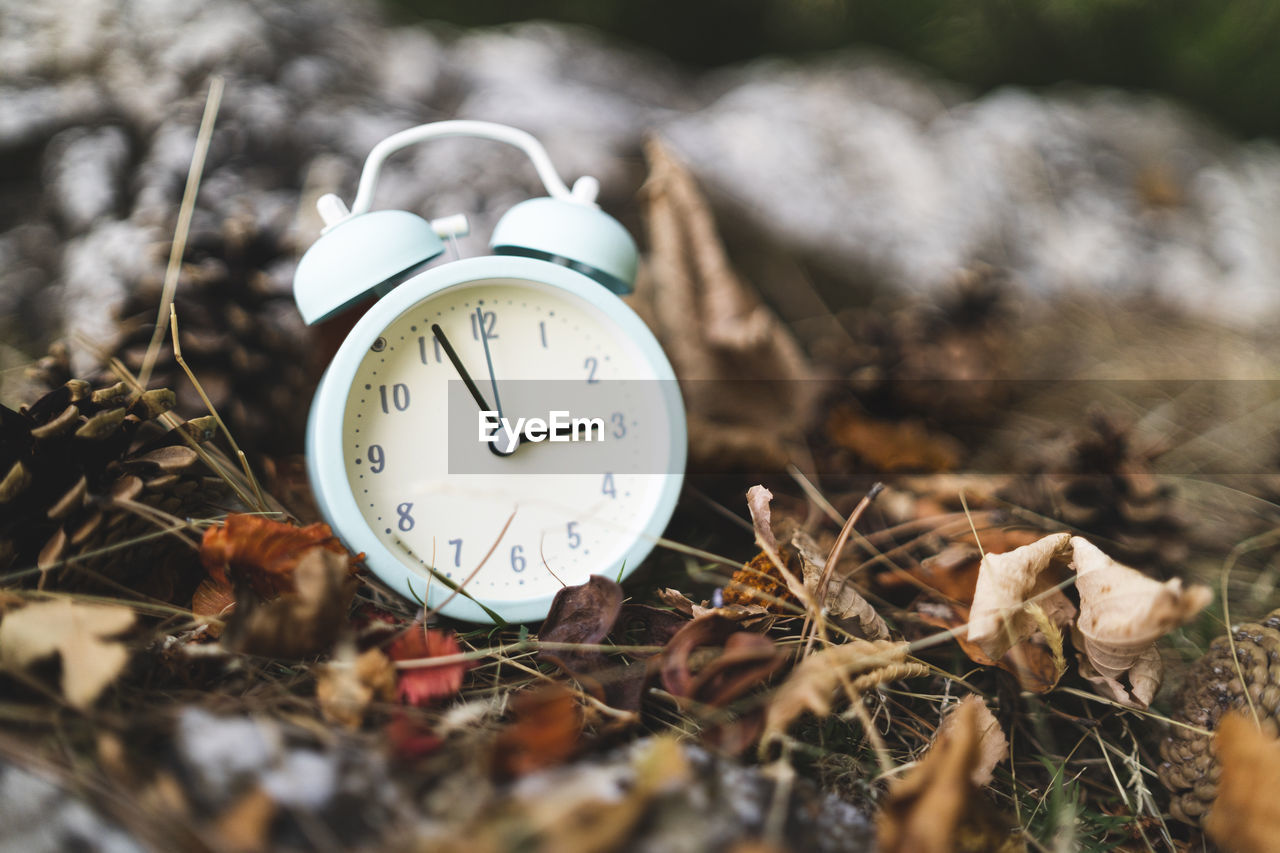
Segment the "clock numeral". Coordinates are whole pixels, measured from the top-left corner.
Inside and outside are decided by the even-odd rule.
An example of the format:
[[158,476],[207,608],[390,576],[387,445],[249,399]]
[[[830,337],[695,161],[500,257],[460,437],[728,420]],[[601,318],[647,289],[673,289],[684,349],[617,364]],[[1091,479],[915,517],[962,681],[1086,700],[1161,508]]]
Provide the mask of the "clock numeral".
[[396,510],[399,517],[398,526],[401,531],[407,532],[413,529],[415,522],[411,515],[411,511],[413,506],[413,502],[405,502],[398,505]]
[[[496,312],[490,311],[483,311],[471,315],[471,326],[474,340],[481,340],[482,336],[489,339],[495,339],[499,335],[494,331],[496,323]],[[478,321],[480,315],[483,317],[483,329]]]
[[598,360],[594,357],[587,357],[584,363],[584,367],[587,371],[587,380],[588,384],[596,384],[599,380],[595,377],[598,367]]
[[375,474],[380,473],[385,469],[385,454],[383,448],[379,445],[375,444],[369,446],[367,455],[370,462],[370,471]]
[[[426,365],[430,363],[427,345],[425,336],[419,336],[418,339],[420,358],[422,364]],[[442,359],[441,349],[439,340],[433,334],[432,339],[432,348],[434,352],[435,363],[441,363]]]
[[627,433],[627,429],[625,421],[625,415],[621,412],[615,412],[611,414],[610,419],[614,426],[612,434],[615,439],[622,439]]
[[541,342],[543,349],[548,348],[546,324],[545,321],[540,321],[539,324]]
[[570,549],[576,549],[580,547],[582,540],[581,535],[577,530],[578,522],[572,521],[567,524],[567,536]]
[[516,572],[523,572],[526,567],[526,559],[523,555],[523,550],[521,545],[516,545],[512,547],[510,554],[510,559],[512,570]]
[[460,567],[461,561],[461,553],[463,540],[460,538],[448,540],[448,544],[454,547],[455,551],[454,558],[454,563],[455,567]]
[[379,386],[382,413],[390,413],[389,401],[397,411],[404,411],[409,408],[410,400],[409,387],[403,383],[396,383],[392,386],[390,396],[388,392],[388,386],[384,384]]
[[617,493],[613,473],[605,473],[604,475],[602,487],[602,494],[608,495],[612,498],[616,498]]

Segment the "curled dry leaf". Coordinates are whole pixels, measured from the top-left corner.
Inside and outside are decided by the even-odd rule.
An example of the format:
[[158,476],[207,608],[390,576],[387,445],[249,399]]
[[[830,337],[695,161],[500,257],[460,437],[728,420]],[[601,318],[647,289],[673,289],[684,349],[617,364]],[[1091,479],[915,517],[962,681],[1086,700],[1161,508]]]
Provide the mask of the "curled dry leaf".
[[752,521],[757,543],[761,548],[767,551],[771,550],[777,552],[778,546],[772,526],[771,508],[770,504],[773,498],[773,493],[762,485],[755,485],[748,490],[747,497],[748,508]]
[[[827,562],[812,537],[802,530],[794,530],[786,544],[780,544],[772,524],[770,503],[774,495],[758,484],[748,491],[747,499],[757,542],[763,550],[734,575],[725,592],[726,601],[739,604],[758,605],[774,612],[794,612],[794,606],[817,600]],[[827,618],[843,623],[867,639],[888,639],[889,627],[848,577],[828,579],[822,603]]]
[[375,699],[386,702],[392,700],[396,694],[396,674],[393,662],[379,649],[373,648],[357,655],[353,644],[343,643],[333,660],[318,669],[316,695],[322,712],[326,718],[350,729],[360,728],[367,706]]
[[306,658],[329,650],[346,625],[347,610],[355,592],[356,582],[350,571],[350,562],[345,550],[339,553],[322,548],[312,548],[298,560],[292,571],[292,589],[269,600],[260,599],[250,591],[240,598],[229,620],[222,642],[229,648],[244,653],[283,658]]
[[1207,833],[1222,849],[1239,853],[1273,853],[1280,845],[1280,811],[1275,806],[1275,792],[1280,789],[1280,741],[1260,731],[1251,719],[1240,713],[1233,712],[1224,716],[1216,731],[1213,745],[1222,768],[1217,797],[1204,822]]
[[[849,577],[835,577],[828,582],[822,604],[829,619],[848,624],[864,637],[873,640],[889,638],[890,632],[887,624],[875,609],[862,595]],[[801,555],[803,582],[811,596],[817,596],[826,567],[826,558],[822,557],[812,537],[802,531],[797,531],[791,538],[792,547]]]
[[[974,785],[980,787],[986,786],[992,781],[995,767],[1009,755],[1008,742],[998,722],[981,697],[972,693],[948,711],[937,731],[937,738],[949,737],[958,725],[973,725],[978,733],[977,758],[973,766],[970,778]],[[973,706],[973,711],[965,710],[969,706]]]
[[222,524],[206,530],[201,547],[201,559],[210,576],[197,590],[191,606],[197,615],[212,616],[227,622],[225,644],[238,651],[276,657],[306,657],[330,649],[345,621],[346,610],[355,592],[355,562],[325,523],[300,527],[249,514],[230,514]]
[[1158,638],[1193,619],[1213,598],[1208,587],[1196,585],[1184,589],[1181,580],[1175,579],[1161,583],[1115,561],[1082,537],[1072,537],[1071,544],[1081,606],[1076,628],[1082,653],[1081,673],[1122,703],[1139,708],[1146,708],[1158,689],[1162,674],[1160,658],[1154,644]]
[[[591,575],[586,583],[575,586],[564,587],[557,592],[539,633],[539,640],[541,644],[599,645],[608,636],[620,614],[624,594],[619,584],[603,576]],[[599,650],[549,649],[539,652],[539,658],[553,661],[564,670],[574,675],[598,669],[608,661]]]
[[519,777],[534,771],[560,764],[576,751],[583,726],[582,709],[573,693],[561,685],[550,685],[519,693],[512,702],[514,722],[500,733],[494,745],[492,761],[495,775],[501,778]]
[[[992,659],[999,659],[1012,647],[1031,636],[1039,630],[1036,620],[1023,606],[1028,600],[1056,584],[1044,575],[1053,559],[1065,553],[1071,538],[1070,534],[1060,533],[1047,536],[1032,543],[1001,554],[988,553],[982,560],[969,616],[968,639]],[[1041,605],[1054,623],[1065,626],[1074,615],[1074,608],[1061,593],[1054,592],[1041,599]]]
[[1012,822],[997,812],[972,780],[983,765],[981,702],[959,705],[946,731],[940,730],[932,745],[917,765],[890,785],[877,820],[878,849],[884,853],[954,853],[959,850],[977,850],[1010,853],[1027,849]]
[[691,175],[659,140],[653,139],[645,147],[650,170],[646,183],[649,254],[638,278],[633,303],[661,340],[681,383],[688,412],[691,457],[708,463],[731,464],[738,462],[780,468],[788,461],[787,441],[802,436],[813,417],[820,388],[811,368],[801,347],[756,293],[734,272],[720,240],[711,211]]
[[56,654],[61,658],[61,691],[70,704],[78,708],[86,708],[94,702],[106,686],[118,676],[128,662],[129,652],[122,643],[108,639],[130,629],[136,620],[132,609],[114,605],[82,604],[63,597],[52,601],[39,602],[8,612],[0,623],[0,664],[9,668],[24,669],[39,661]]
[[212,527],[205,532],[201,546],[201,559],[211,578],[222,584],[243,578],[260,597],[267,598],[292,588],[291,576],[301,558],[313,548],[320,547],[347,558],[347,551],[338,541],[327,524],[317,523],[301,527],[249,514],[229,514],[223,524]]
[[830,714],[834,695],[838,687],[856,675],[882,672],[888,681],[903,671],[909,646],[904,642],[853,640],[844,644],[826,648],[806,656],[785,680],[772,698],[766,713],[762,744],[783,735],[792,722],[806,711],[823,718]]
[[414,706],[423,707],[438,699],[453,696],[461,687],[465,674],[473,664],[466,660],[453,660],[437,663],[431,659],[459,656],[462,650],[452,633],[416,625],[401,633],[388,647],[388,657],[398,664],[399,677],[396,695],[401,701]]

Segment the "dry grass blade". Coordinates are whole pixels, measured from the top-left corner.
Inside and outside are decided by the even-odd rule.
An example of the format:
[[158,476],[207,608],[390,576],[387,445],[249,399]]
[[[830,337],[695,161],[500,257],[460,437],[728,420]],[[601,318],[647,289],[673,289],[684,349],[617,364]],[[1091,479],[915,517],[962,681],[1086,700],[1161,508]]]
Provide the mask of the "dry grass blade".
[[211,81],[189,169],[165,276],[153,336],[146,352],[139,376],[139,384],[145,389],[149,381],[157,358],[176,290],[197,194],[224,87],[222,76],[214,75]]

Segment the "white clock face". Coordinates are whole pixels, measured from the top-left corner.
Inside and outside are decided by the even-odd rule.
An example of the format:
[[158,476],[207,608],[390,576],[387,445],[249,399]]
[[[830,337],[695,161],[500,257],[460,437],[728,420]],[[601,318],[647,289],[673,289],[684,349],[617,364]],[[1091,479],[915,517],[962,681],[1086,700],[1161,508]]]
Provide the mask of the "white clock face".
[[[346,477],[366,526],[410,574],[409,588],[418,596],[439,603],[449,592],[428,567],[500,613],[511,603],[549,597],[564,585],[582,584],[591,573],[615,572],[643,533],[662,497],[676,449],[654,369],[635,342],[595,305],[565,290],[519,279],[488,279],[458,284],[429,295],[389,322],[359,362],[347,396],[341,438]],[[495,453],[479,436],[481,406],[460,382],[459,363],[490,411],[499,411],[513,430],[525,418],[525,439],[508,456]],[[599,418],[569,435],[570,441],[530,440],[541,434],[530,419],[548,420],[576,406],[569,417]]]

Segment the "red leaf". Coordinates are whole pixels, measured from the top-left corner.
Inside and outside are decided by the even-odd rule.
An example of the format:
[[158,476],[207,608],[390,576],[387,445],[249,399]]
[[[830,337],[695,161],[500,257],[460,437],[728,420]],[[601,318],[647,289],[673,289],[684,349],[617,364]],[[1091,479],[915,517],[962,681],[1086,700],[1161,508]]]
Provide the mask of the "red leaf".
[[[423,665],[399,669],[398,698],[407,704],[422,707],[437,699],[454,695],[461,687],[464,675],[472,664],[468,661],[458,661],[441,665]],[[417,626],[408,629],[393,641],[388,651],[389,658],[397,662],[421,660],[460,654],[462,650],[452,633]]]
[[385,728],[394,756],[403,759],[416,759],[434,752],[443,743],[443,739],[438,736],[425,721],[417,719],[404,712],[400,712],[395,714]]

